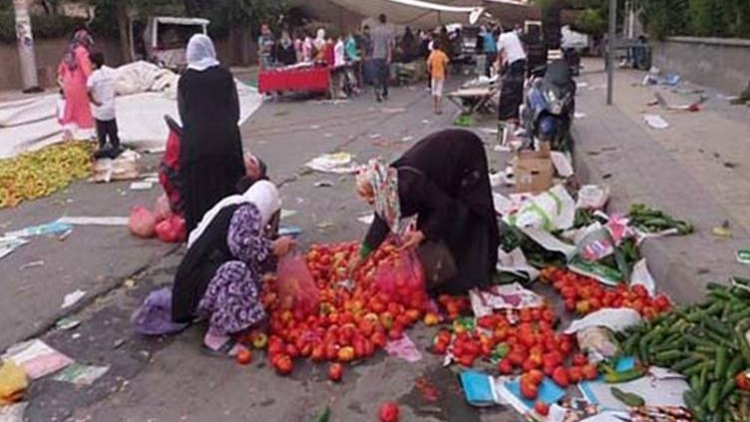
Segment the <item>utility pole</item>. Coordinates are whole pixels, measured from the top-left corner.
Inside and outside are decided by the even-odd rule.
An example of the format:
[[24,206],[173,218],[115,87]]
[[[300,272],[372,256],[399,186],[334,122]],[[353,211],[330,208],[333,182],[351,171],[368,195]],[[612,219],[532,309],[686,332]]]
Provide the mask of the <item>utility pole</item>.
[[613,101],[614,67],[614,52],[616,33],[616,14],[617,0],[609,0],[609,24],[607,48],[607,105],[612,105]]
[[41,91],[39,85],[35,60],[34,43],[28,5],[28,0],[13,0],[14,5],[16,29],[20,68],[22,79],[22,89],[24,93],[37,92]]

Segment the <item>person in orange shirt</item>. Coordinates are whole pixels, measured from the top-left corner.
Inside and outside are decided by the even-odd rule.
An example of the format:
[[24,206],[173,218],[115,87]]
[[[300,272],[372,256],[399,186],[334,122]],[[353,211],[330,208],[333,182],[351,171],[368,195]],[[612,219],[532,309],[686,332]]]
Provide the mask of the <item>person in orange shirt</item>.
[[440,42],[436,41],[430,54],[427,60],[427,67],[431,77],[431,90],[433,98],[433,106],[436,114],[442,114],[442,100],[444,83],[446,75],[446,69],[450,59],[442,49],[445,48]]

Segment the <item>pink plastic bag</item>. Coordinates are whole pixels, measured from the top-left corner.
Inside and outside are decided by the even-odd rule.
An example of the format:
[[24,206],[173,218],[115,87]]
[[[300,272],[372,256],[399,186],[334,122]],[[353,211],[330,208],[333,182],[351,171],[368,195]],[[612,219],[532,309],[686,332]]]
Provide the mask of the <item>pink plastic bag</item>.
[[280,259],[277,272],[278,292],[281,305],[283,309],[289,309],[298,310],[306,315],[317,311],[320,293],[306,264],[304,256],[299,255],[295,256],[287,256]]
[[156,224],[155,231],[160,240],[166,243],[176,243],[183,242],[186,237],[186,228],[184,219],[175,215],[171,215],[170,217]]
[[156,219],[153,213],[143,206],[136,206],[131,209],[129,220],[129,226],[131,233],[140,238],[149,238],[153,237],[155,233]]
[[391,300],[416,309],[423,309],[426,303],[426,295],[424,274],[419,260],[414,251],[409,250],[401,252],[398,258],[391,264],[381,264],[378,268],[375,275],[375,282],[378,286],[378,290],[389,296]]
[[172,212],[170,208],[170,204],[166,194],[160,195],[155,202],[153,212],[157,221],[160,222],[166,220],[172,216]]

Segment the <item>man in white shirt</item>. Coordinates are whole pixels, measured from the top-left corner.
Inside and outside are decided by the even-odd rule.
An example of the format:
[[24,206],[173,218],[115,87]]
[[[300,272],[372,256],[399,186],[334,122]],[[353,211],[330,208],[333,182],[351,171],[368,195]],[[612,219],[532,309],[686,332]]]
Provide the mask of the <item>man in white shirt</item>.
[[519,114],[518,110],[523,100],[523,81],[526,64],[526,53],[517,32],[511,28],[509,28],[499,36],[497,44],[498,59],[498,64],[504,66],[505,70],[503,74],[499,108],[499,120],[510,120],[517,119]]
[[112,69],[104,66],[104,57],[102,53],[98,52],[91,54],[90,59],[95,69],[89,77],[87,81],[87,85],[89,93],[89,98],[93,106],[91,111],[96,122],[96,129],[100,150],[104,150],[108,140],[115,155],[119,154],[120,144],[116,120],[115,105],[115,100],[114,77]]

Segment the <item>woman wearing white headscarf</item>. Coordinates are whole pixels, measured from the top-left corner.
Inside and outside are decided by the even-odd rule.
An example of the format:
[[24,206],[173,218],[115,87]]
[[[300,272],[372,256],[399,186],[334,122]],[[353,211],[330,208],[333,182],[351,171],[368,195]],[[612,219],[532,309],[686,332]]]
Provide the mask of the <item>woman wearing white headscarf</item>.
[[188,43],[186,55],[188,66],[178,83],[178,107],[183,126],[180,154],[181,195],[184,205],[187,230],[192,231],[204,213],[221,199],[235,192],[235,185],[245,172],[241,139],[238,124],[240,111],[237,90],[232,74],[218,62],[213,42],[207,35],[197,34],[191,37]]
[[174,282],[172,304],[172,317],[175,322],[190,322],[200,315],[209,320],[209,328],[204,338],[204,346],[210,351],[233,354],[239,349],[230,337],[256,327],[265,320],[266,314],[260,298],[262,275],[272,268],[273,258],[288,254],[295,242],[286,236],[273,240],[269,228],[277,217],[281,206],[277,189],[270,181],[256,181],[243,195],[233,195],[222,200],[206,213],[198,226],[190,233],[188,250],[179,267]]

